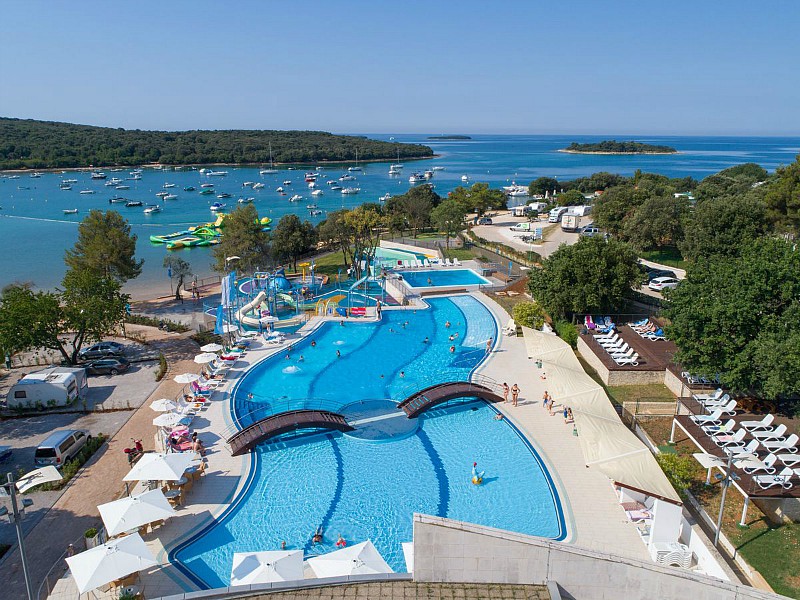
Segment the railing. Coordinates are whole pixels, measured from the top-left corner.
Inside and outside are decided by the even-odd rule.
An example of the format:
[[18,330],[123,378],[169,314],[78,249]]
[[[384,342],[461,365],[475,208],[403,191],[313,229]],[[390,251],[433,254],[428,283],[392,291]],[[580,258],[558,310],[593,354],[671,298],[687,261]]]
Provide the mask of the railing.
[[221,280],[222,276],[220,275],[213,275],[211,276],[205,277],[198,280],[196,285],[200,289],[210,286],[215,285],[221,284]]
[[[68,568],[66,561],[69,551],[69,546],[64,551],[52,565],[39,586],[34,597],[37,600],[46,600],[53,591],[58,581],[63,578]],[[83,534],[71,543],[71,545],[76,553],[83,551],[86,547],[86,539]],[[98,534],[95,539],[101,544],[106,542],[106,533],[104,527],[98,527]]]
[[621,415],[623,421],[633,426],[639,417],[673,417],[679,413],[680,409],[680,401],[660,401],[655,399],[643,398],[632,401],[623,402],[622,406]]

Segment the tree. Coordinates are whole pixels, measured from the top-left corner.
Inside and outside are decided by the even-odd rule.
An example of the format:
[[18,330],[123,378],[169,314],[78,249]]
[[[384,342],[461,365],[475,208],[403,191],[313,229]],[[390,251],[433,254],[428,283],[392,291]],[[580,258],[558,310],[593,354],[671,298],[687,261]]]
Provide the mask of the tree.
[[475,211],[479,217],[490,209],[503,209],[507,208],[507,197],[501,190],[489,188],[488,184],[484,183],[477,183],[469,188],[458,187],[449,194],[448,198],[460,203],[465,214]]
[[224,232],[220,244],[214,247],[213,255],[215,259],[214,269],[223,273],[227,271],[228,265],[226,259],[232,256],[238,256],[240,260],[236,264],[237,268],[247,272],[267,267],[270,262],[270,255],[269,234],[263,231],[256,208],[251,204],[238,207],[224,219]]
[[684,239],[679,245],[682,254],[688,261],[696,261],[717,255],[728,256],[737,255],[741,249],[764,235],[767,231],[766,208],[762,199],[751,193],[739,196],[722,196],[708,199],[697,202],[693,211],[688,214],[684,220]]
[[586,200],[581,192],[575,189],[570,190],[557,196],[558,205],[563,206],[577,206],[586,204]]
[[433,191],[430,185],[424,185],[411,188],[406,194],[390,199],[390,202],[394,201],[391,206],[385,207],[388,213],[390,209],[403,215],[406,223],[412,229],[414,238],[420,230],[429,226],[431,222],[430,218],[431,210],[441,202],[441,197]]
[[346,212],[343,216],[344,222],[351,232],[349,248],[351,267],[357,280],[363,276],[362,264],[369,266],[374,258],[384,224],[383,217],[374,206],[362,205]]
[[540,177],[529,184],[528,192],[530,196],[542,196],[549,192],[552,192],[559,189],[559,183],[557,179],[550,177]]
[[170,269],[172,278],[178,280],[175,289],[175,300],[182,300],[182,297],[180,293],[181,288],[185,285],[185,278],[192,276],[191,265],[180,257],[171,254],[164,257],[163,264],[164,268]]
[[572,246],[563,245],[550,256],[542,261],[542,268],[533,270],[530,275],[529,289],[533,297],[554,317],[569,317],[577,313],[593,313],[620,312],[632,294],[632,288],[641,284],[643,276],[639,268],[636,252],[627,244],[613,239],[606,241],[598,237],[582,238]]
[[351,240],[354,234],[351,226],[346,222],[345,217],[348,211],[347,208],[329,213],[326,219],[319,223],[317,230],[318,239],[324,244],[342,252],[342,256],[345,268],[350,269],[350,248]]
[[727,195],[734,195],[744,193],[752,189],[754,185],[768,179],[768,172],[756,163],[746,163],[722,170],[703,179],[697,187],[695,193],[696,197],[700,200]]
[[593,210],[595,224],[617,238],[622,234],[626,218],[634,213],[640,202],[631,186],[626,185],[610,188],[596,200]]
[[91,210],[79,225],[78,239],[72,249],[65,252],[65,262],[68,268],[76,271],[87,270],[104,277],[112,277],[121,283],[138,276],[141,272],[143,261],[134,259],[137,237],[131,230],[129,223],[116,211]]
[[800,154],[797,160],[788,166],[779,168],[776,172],[776,180],[770,184],[765,199],[769,219],[776,231],[782,233],[787,233],[796,237],[800,234]]
[[683,226],[684,218],[689,210],[689,201],[683,196],[676,198],[672,195],[651,196],[644,201],[624,223],[624,237],[637,248],[641,250],[649,250],[655,248],[675,247],[683,238]]
[[431,218],[436,227],[446,235],[446,244],[449,248],[449,240],[464,228],[464,221],[466,212],[461,204],[456,199],[448,198],[431,211]]
[[800,339],[800,255],[791,243],[776,238],[764,238],[742,248],[738,256],[729,257],[717,255],[694,262],[687,271],[687,277],[669,296],[665,315],[670,321],[666,334],[679,346],[675,358],[686,369],[696,373],[719,374],[723,382],[736,390],[752,392],[774,398],[800,392],[797,374],[800,370],[800,354],[797,344]]
[[514,305],[512,311],[512,315],[514,320],[517,325],[534,329],[542,329],[546,319],[546,314],[542,306],[536,302],[521,302]]
[[272,235],[272,253],[278,260],[287,259],[292,261],[294,271],[297,272],[297,258],[313,249],[317,239],[317,234],[312,224],[307,221],[301,221],[297,215],[287,214],[280,219]]
[[71,271],[65,275],[62,292],[36,292],[25,286],[11,286],[4,291],[0,304],[0,346],[9,351],[17,352],[37,348],[45,348],[58,351],[68,364],[77,364],[79,352],[85,342],[97,340],[112,332],[121,321],[125,313],[128,296],[120,292],[120,283],[110,277],[101,277],[90,271]]

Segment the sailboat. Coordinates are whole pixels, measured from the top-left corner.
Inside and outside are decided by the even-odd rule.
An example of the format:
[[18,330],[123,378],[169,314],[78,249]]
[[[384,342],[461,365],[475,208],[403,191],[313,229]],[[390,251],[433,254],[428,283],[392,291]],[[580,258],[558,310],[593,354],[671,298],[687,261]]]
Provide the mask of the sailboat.
[[271,142],[269,143],[270,163],[270,169],[262,169],[258,172],[261,175],[278,173],[278,170],[274,168],[272,153]]
[[356,165],[349,167],[347,170],[351,172],[362,171],[362,167],[357,164],[358,162],[358,151],[356,148],[355,152],[356,158]]

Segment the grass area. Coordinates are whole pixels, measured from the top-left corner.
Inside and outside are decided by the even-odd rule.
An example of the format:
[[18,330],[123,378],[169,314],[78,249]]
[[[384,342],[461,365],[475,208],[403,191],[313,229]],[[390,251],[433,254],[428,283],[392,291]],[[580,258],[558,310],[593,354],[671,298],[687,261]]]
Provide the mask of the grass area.
[[443,253],[445,258],[449,258],[451,259],[456,258],[461,261],[468,260],[472,260],[476,258],[476,257],[472,250],[461,248],[443,248]]
[[688,266],[688,262],[683,259],[683,257],[677,248],[671,247],[657,250],[645,251],[639,253],[640,257],[650,261],[669,266],[684,269]]
[[637,401],[660,402],[670,402],[674,403],[676,399],[675,395],[663,384],[650,384],[646,385],[610,386],[606,388],[609,395],[618,403]]
[[315,273],[320,274],[326,274],[330,276],[336,276],[340,270],[341,270],[346,278],[346,268],[344,264],[344,260],[341,252],[337,251],[315,257],[313,260],[315,264]]
[[199,346],[203,346],[207,344],[214,343],[224,345],[225,341],[220,335],[216,334],[212,331],[201,331],[203,332],[198,332],[190,336]]

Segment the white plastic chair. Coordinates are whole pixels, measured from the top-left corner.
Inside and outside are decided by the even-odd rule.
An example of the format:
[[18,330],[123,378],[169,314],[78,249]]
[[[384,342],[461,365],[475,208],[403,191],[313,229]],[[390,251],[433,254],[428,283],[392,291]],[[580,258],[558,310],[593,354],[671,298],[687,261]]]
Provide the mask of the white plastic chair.
[[752,432],[753,437],[762,441],[769,440],[778,440],[783,439],[784,434],[787,432],[787,427],[783,424],[779,424],[774,430],[768,431],[758,431]]
[[753,476],[753,480],[758,484],[760,488],[765,490],[774,487],[779,486],[786,490],[790,489],[794,486],[789,480],[794,475],[794,471],[790,468],[786,467],[778,475],[759,475]]
[[797,434],[792,433],[786,440],[765,440],[761,442],[763,446],[772,452],[780,450],[784,450],[794,454],[798,452],[797,444],[800,439]]
[[714,393],[710,394],[693,394],[692,397],[694,400],[702,402],[713,401],[717,400],[722,397],[723,393],[722,388],[717,388]]
[[769,474],[775,473],[776,469],[774,466],[777,460],[777,456],[773,454],[769,454],[763,461],[756,459],[750,462],[755,462],[759,463],[757,466],[745,467],[744,471],[749,474],[757,473],[763,471]]
[[461,266],[461,263],[458,258],[454,258],[453,261],[454,266]]
[[720,425],[721,421],[722,411],[718,409],[709,415],[696,415],[689,417],[693,422],[698,425],[708,425],[713,424]]
[[614,359],[616,363],[620,366],[627,365],[634,366],[638,366],[638,362],[639,356],[635,351],[632,356]]
[[774,421],[775,416],[770,413],[765,416],[762,420],[758,421],[744,421],[740,423],[741,426],[749,431],[753,432],[763,430],[772,430],[771,425]]

